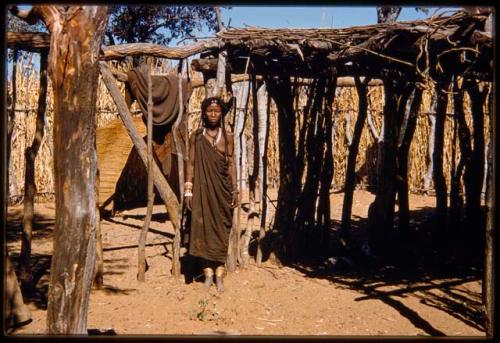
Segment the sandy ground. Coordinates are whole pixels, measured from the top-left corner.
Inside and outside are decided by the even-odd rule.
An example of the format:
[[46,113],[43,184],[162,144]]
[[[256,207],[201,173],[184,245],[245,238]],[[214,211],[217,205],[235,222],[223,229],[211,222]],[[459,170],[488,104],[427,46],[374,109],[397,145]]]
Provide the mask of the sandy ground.
[[[364,269],[356,259],[334,257],[344,263],[331,264],[327,261],[284,266],[266,261],[259,267],[251,260],[247,266],[227,275],[225,281],[226,291],[220,294],[213,288],[206,292],[202,286],[202,276],[190,283],[176,281],[170,276],[172,230],[162,206],[155,206],[153,218],[148,236],[146,254],[149,267],[144,284],[137,281],[137,244],[146,208],[136,209],[102,221],[104,252],[104,288],[91,290],[88,312],[88,328],[90,334],[126,335],[267,335],[432,336],[484,336],[484,323],[480,314],[481,292],[481,273],[474,267],[448,264],[446,268],[433,268],[433,261],[403,269],[395,263],[385,263],[375,269]],[[26,300],[32,312],[33,322],[15,331],[15,335],[43,335],[46,327],[46,301],[54,219],[54,203],[36,203],[35,227],[32,251],[37,293]],[[16,264],[20,248],[22,206],[9,207],[7,242],[10,254]],[[361,223],[367,216],[367,210],[374,196],[366,191],[356,191],[354,199],[353,220]],[[434,206],[434,198],[412,195],[410,199],[411,210],[418,213]],[[343,193],[331,195],[333,223],[339,223]],[[246,226],[246,216],[243,211],[241,226]],[[277,195],[271,191],[271,199]]]

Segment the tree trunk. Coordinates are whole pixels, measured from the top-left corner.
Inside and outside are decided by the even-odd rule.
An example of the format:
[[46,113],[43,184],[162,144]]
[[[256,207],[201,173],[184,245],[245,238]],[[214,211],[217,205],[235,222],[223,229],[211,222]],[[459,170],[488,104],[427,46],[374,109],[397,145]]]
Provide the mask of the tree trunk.
[[[149,69],[147,77],[148,92],[147,113],[147,189],[147,209],[145,218],[138,242],[138,270],[137,277],[138,281],[143,282],[145,281],[146,264],[147,265],[145,254],[145,249],[146,241],[152,215],[154,199],[153,176],[152,168],[153,158],[152,140],[153,130],[152,112],[153,104],[152,95],[151,64],[149,64]],[[182,101],[178,103],[182,106]],[[182,89],[179,93],[182,94]]]
[[97,161],[96,157],[95,112],[97,89],[99,51],[106,26],[108,8],[104,6],[72,6],[68,7],[44,6],[36,6],[31,9],[37,11],[48,25],[51,36],[51,43],[48,68],[54,91],[54,157],[56,220],[54,230],[54,243],[49,286],[47,317],[47,334],[87,334],[87,314],[88,302],[95,264],[96,250],[96,193],[95,189]]
[[436,230],[441,230],[437,233],[442,234],[446,227],[447,203],[447,187],[443,170],[443,158],[444,136],[444,129],[448,99],[448,95],[446,91],[448,88],[449,82],[445,81],[438,82],[436,90],[437,94],[435,134],[435,140],[433,156],[433,176],[436,193]]
[[[358,152],[359,144],[361,137],[367,114],[367,80],[361,82],[358,76],[355,79],[359,103],[358,115],[356,120],[353,137],[349,146],[349,152],[346,170],[345,181],[343,206],[342,209],[342,220],[340,232],[342,238],[345,242],[349,239],[351,215],[354,189],[355,185],[355,173],[356,159]],[[348,128],[346,126],[346,133]]]
[[48,51],[44,50],[41,54],[40,61],[39,93],[35,135],[31,147],[27,148],[25,152],[26,163],[25,164],[25,178],[24,201],[23,227],[21,251],[20,256],[20,280],[23,288],[32,291],[33,286],[32,281],[32,275],[30,265],[30,261],[32,242],[32,230],[34,211],[34,201],[36,194],[35,169],[35,160],[42,142],[44,133],[45,117],[47,94],[47,71]]

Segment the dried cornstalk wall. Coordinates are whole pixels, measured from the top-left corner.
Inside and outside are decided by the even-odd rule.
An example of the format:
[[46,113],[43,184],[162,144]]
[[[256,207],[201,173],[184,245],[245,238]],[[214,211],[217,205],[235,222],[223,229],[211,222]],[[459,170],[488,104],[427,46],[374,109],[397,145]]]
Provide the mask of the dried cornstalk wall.
[[[11,160],[9,186],[11,204],[22,201],[24,190],[24,151],[33,139],[38,95],[38,72],[32,59],[39,57],[29,53],[26,57],[21,57],[18,63],[17,82],[17,98],[15,124],[11,144]],[[334,107],[336,118],[334,141],[334,166],[333,189],[341,189],[344,182],[348,151],[346,135],[346,117],[350,116],[350,131],[352,136],[357,115],[358,100],[355,87],[339,89],[335,98]],[[423,180],[427,166],[426,158],[430,129],[428,116],[431,94],[425,91],[413,142],[410,149],[409,186],[411,192],[419,192],[423,190]],[[52,139],[53,110],[52,89],[49,83],[45,133],[35,165],[38,194],[37,201],[49,198],[53,195]],[[376,168],[377,146],[366,122],[361,139],[356,165],[356,183],[363,188],[376,182]],[[275,104],[271,100],[270,109],[270,133],[268,154],[269,178],[269,187],[277,187],[279,182],[279,171],[277,129],[277,113]],[[115,105],[102,83],[98,82],[97,127],[104,127],[111,121],[118,118]],[[189,124],[190,133],[201,125],[200,104],[205,95],[204,87],[194,88],[187,111],[190,113]],[[374,123],[379,133],[382,121],[383,95],[383,87],[369,87],[369,105]],[[453,134],[453,117],[447,116],[445,127],[444,171],[449,190],[451,157],[451,149]],[[164,59],[158,59],[154,61],[153,73],[157,75],[166,74],[174,69],[175,65]],[[307,87],[301,86],[298,90],[299,98],[296,105],[301,114],[306,102]],[[248,115],[244,134],[247,140],[251,142],[252,115]],[[468,95],[465,99],[466,119],[470,129],[473,130]],[[126,71],[131,68],[131,61],[125,61],[120,63],[112,62],[115,69]],[[227,121],[232,124],[234,113],[233,109],[228,115]],[[485,116],[485,138],[488,134],[488,116]],[[252,113],[252,100],[250,95],[248,106],[248,114]],[[190,70],[191,77],[201,77],[201,73],[195,73]],[[447,112],[452,113],[452,104],[450,99]],[[123,90],[124,84],[120,82],[119,87]],[[131,109],[137,113],[137,107]],[[8,91],[12,90],[11,84]],[[457,153],[459,148],[457,141]]]

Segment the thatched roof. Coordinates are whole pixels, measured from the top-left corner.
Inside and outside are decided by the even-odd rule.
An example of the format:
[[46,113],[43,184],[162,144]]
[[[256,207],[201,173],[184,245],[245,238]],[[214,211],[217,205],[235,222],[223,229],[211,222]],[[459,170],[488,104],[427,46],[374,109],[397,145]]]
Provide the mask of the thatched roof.
[[[315,77],[329,69],[334,69],[339,76],[368,75],[378,79],[388,72],[396,72],[404,73],[406,77],[459,75],[465,72],[478,79],[491,81],[492,77],[493,63],[493,41],[490,33],[484,32],[484,25],[490,13],[476,14],[458,12],[451,16],[439,16],[421,20],[379,24],[338,29],[271,29],[255,27],[234,28],[218,33],[216,37],[186,46],[172,48],[148,43],[124,44],[102,48],[102,60],[115,59],[130,55],[149,55],[175,59],[179,59],[201,53],[202,59],[193,61],[193,69],[205,72],[212,70],[216,67],[215,59],[219,51],[224,50],[228,53],[228,68],[234,75],[253,71],[261,75],[287,74],[304,77]],[[48,34],[30,33],[7,33],[8,46],[33,50],[48,47],[49,39]]]
[[483,30],[488,14],[471,15],[465,12],[458,12],[451,16],[444,16],[421,20],[362,26],[340,29],[268,29],[255,27],[233,28],[217,34],[221,48],[212,48],[202,57],[213,58],[222,49],[228,52],[228,57],[233,73],[243,73],[248,67],[246,61],[249,56],[253,66],[258,74],[284,73],[301,76],[316,76],[327,68],[335,68],[338,73],[351,75],[356,73],[380,75],[385,69],[396,69],[409,74],[425,70],[428,62],[430,73],[445,70],[450,73],[461,73],[473,64],[472,69],[480,74],[479,78],[490,78],[493,53],[492,39]]

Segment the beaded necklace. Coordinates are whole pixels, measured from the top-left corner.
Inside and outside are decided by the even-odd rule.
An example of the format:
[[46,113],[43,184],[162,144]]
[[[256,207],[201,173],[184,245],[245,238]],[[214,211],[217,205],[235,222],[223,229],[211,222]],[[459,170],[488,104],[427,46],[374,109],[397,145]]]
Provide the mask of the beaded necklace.
[[221,135],[222,132],[220,126],[218,129],[217,135],[216,133],[215,139],[213,136],[209,135],[205,128],[203,128],[203,135],[207,136],[212,138],[212,142],[211,144],[214,149],[215,149],[217,143],[220,141]]

